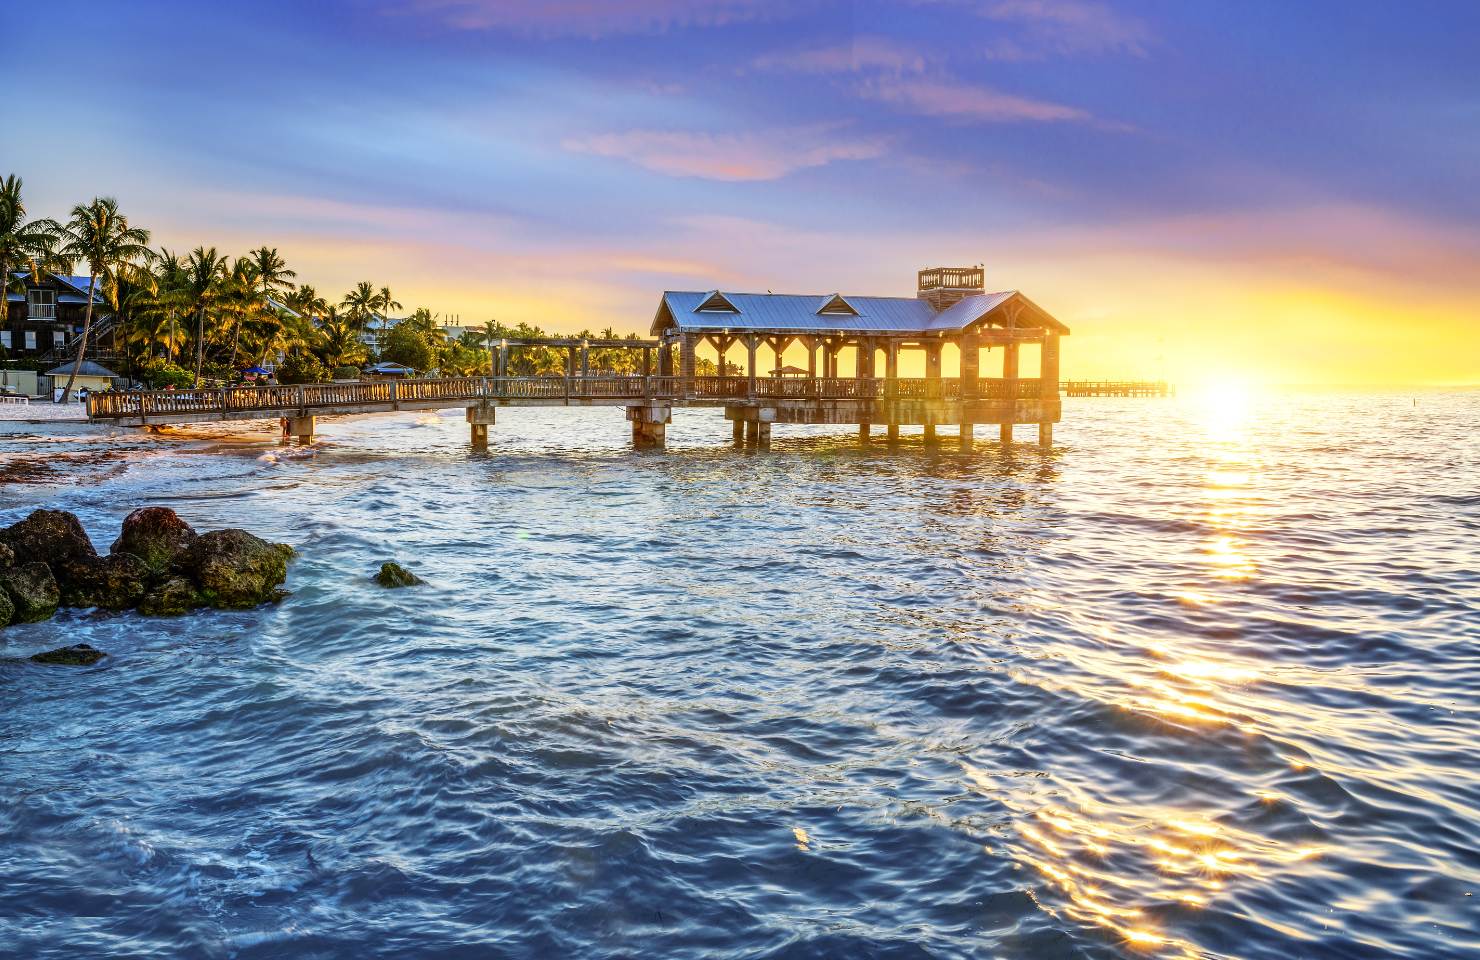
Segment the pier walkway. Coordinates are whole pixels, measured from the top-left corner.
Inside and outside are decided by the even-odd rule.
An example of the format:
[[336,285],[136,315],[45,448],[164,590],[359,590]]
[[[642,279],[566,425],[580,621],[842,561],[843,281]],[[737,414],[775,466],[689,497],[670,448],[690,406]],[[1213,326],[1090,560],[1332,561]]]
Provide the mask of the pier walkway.
[[772,423],[830,423],[859,425],[860,437],[867,441],[871,424],[885,425],[890,439],[897,439],[899,425],[922,425],[931,441],[937,425],[968,423],[1050,424],[1060,416],[1056,385],[1036,378],[1005,379],[921,378],[774,378],[735,376],[472,377],[393,381],[364,381],[288,386],[246,386],[211,389],[95,393],[86,398],[90,421],[143,426],[276,418],[284,420],[284,434],[311,441],[316,416],[466,407],[474,446],[484,446],[498,407],[624,406],[638,446],[661,447],[673,408],[704,407],[723,408],[737,442],[766,445]]

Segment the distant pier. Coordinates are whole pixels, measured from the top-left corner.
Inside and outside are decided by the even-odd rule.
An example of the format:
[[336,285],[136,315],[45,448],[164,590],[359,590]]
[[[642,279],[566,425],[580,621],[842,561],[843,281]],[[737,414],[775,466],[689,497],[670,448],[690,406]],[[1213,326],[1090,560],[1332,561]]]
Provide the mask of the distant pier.
[[1164,381],[1116,380],[1066,380],[1059,385],[1064,396],[1075,397],[1166,397],[1175,395],[1175,388]]

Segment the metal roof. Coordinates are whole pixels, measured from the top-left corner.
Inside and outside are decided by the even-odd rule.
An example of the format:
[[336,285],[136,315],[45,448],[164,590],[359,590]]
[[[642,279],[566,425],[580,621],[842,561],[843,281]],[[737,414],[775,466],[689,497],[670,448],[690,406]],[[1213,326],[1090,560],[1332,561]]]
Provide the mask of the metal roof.
[[[83,360],[78,371],[78,376],[114,378],[119,375],[91,360]],[[53,377],[62,376],[70,376],[74,364],[69,361],[47,371],[44,375]]]
[[[927,301],[912,297],[877,297],[842,295],[842,299],[857,311],[857,316],[840,313],[822,313],[818,310],[839,295],[806,295],[734,293],[726,291],[665,291],[651,331],[656,334],[661,329],[665,307],[680,330],[717,330],[794,332],[821,335],[835,332],[859,334],[909,334],[960,331],[1016,297],[1042,315],[1043,320],[1061,331],[1068,329],[1014,290],[969,296],[938,313]],[[738,312],[722,310],[698,310],[699,306],[718,294],[733,304]]]

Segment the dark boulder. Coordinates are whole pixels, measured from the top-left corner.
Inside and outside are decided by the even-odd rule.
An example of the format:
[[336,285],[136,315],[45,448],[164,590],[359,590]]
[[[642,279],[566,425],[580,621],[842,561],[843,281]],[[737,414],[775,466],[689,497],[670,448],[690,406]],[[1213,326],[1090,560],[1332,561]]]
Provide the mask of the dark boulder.
[[97,607],[110,610],[122,610],[134,607],[146,593],[151,572],[142,559],[131,554],[116,552],[101,558],[71,559],[62,562],[57,573],[61,588],[62,605],[74,607]]
[[0,571],[13,566],[15,559],[13,551],[5,543],[0,543]]
[[50,568],[43,562],[31,562],[0,572],[0,589],[4,590],[13,604],[12,622],[19,623],[37,622],[48,618],[54,614],[60,602],[60,590]]
[[86,643],[80,643],[32,655],[29,659],[37,663],[61,665],[92,665],[108,655]]
[[423,584],[423,580],[395,562],[384,562],[381,566],[379,573],[375,575],[374,580],[383,587],[392,588],[413,586]]
[[237,528],[201,534],[177,564],[191,576],[204,602],[213,607],[242,609],[281,599],[284,593],[277,588],[286,580],[287,561],[293,556],[292,548],[284,544],[272,544]]
[[8,546],[20,563],[42,562],[52,567],[55,572],[65,560],[97,558],[96,551],[76,516],[65,511],[51,510],[37,510],[24,519],[9,527],[0,529],[0,542]]
[[15,607],[7,592],[3,589],[0,589],[0,629],[9,624],[14,620]]
[[120,536],[112,545],[111,550],[114,554],[127,553],[139,558],[152,573],[159,574],[168,571],[178,556],[186,552],[197,540],[197,533],[171,509],[163,507],[144,507],[133,511],[124,519]]
[[179,616],[204,604],[194,584],[184,577],[174,577],[164,581],[146,593],[138,605],[139,613],[150,616]]

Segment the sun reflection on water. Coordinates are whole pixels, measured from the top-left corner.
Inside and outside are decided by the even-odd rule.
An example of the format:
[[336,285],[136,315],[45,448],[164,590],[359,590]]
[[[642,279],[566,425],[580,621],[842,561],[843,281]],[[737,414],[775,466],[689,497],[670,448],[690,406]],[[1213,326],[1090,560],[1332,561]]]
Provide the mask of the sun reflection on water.
[[[1042,883],[1033,893],[1038,903],[1051,913],[1107,931],[1110,937],[1138,950],[1160,956],[1202,957],[1200,949],[1168,928],[1187,911],[1203,909],[1225,895],[1231,883],[1265,883],[1280,866],[1320,855],[1321,847],[1310,845],[1296,847],[1228,825],[1213,814],[1165,807],[1137,809],[1133,814],[1078,793],[1067,800],[1049,801],[1033,811],[1019,811],[1012,856],[1035,871]],[[1000,797],[1003,785],[989,772],[964,763],[966,778],[976,788]]]

